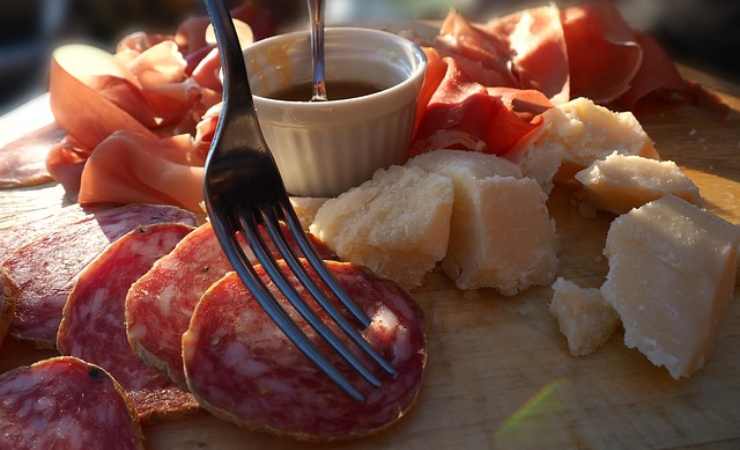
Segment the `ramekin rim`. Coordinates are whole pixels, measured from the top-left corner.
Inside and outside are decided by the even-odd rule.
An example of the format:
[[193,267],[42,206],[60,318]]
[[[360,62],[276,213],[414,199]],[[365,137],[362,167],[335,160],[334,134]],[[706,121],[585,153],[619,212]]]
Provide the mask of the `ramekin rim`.
[[[360,27],[326,27],[325,34],[338,31],[366,33],[384,35],[392,39],[402,47],[409,47],[416,56],[420,58],[420,63],[409,76],[405,77],[402,81],[382,90],[366,95],[347,99],[331,100],[324,102],[294,101],[275,99],[257,95],[253,95],[254,99],[267,106],[296,108],[303,110],[320,109],[328,107],[345,107],[397,94],[415,84],[424,76],[428,63],[426,55],[419,45],[412,41],[396,34],[382,30]],[[309,31],[295,31],[274,36],[258,41],[246,48],[243,52],[244,57],[247,58],[247,52],[276,41],[302,35],[308,35]]]

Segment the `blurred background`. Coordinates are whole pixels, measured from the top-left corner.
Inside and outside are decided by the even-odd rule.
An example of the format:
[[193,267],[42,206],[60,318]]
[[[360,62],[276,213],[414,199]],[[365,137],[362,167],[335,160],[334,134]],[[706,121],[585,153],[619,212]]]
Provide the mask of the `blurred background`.
[[[0,114],[45,91],[47,66],[51,49],[64,42],[83,41],[113,50],[117,40],[128,32],[142,30],[172,33],[184,17],[205,12],[200,0],[3,0],[0,16]],[[740,0],[614,0],[632,27],[650,32],[659,39],[677,61],[690,65],[731,82],[740,83]],[[395,21],[410,19],[441,19],[452,6],[469,17],[485,18],[514,11],[524,7],[547,3],[547,1],[517,0],[326,0],[327,23]],[[253,11],[273,30],[278,32],[305,26],[307,10],[305,0],[252,0]],[[559,6],[578,2],[558,1]]]

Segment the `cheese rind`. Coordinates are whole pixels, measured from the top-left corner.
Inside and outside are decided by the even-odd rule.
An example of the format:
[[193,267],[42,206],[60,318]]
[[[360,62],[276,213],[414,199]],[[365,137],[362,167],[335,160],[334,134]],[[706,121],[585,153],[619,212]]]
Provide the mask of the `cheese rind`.
[[689,376],[702,367],[710,355],[720,320],[733,294],[736,272],[736,251],[738,240],[738,229],[725,221],[677,197],[669,195],[616,218],[609,229],[604,253],[609,259],[609,273],[601,291],[607,302],[613,306],[621,318],[625,331],[625,345],[643,352],[653,364],[666,367],[674,378]]
[[309,230],[329,246],[340,258],[369,268],[380,275],[395,281],[407,288],[419,286],[425,276],[447,252],[453,201],[453,183],[448,177],[428,173],[418,168],[393,166],[387,169],[379,169],[370,180],[322,204]]
[[421,168],[451,178],[454,184],[454,202],[448,250],[441,267],[460,289],[494,288],[504,295],[513,295],[533,285],[547,285],[552,282],[558,267],[556,234],[546,206],[547,197],[534,180],[519,178],[520,170],[507,160],[491,155],[452,150],[441,150],[419,156],[409,161],[407,165]]
[[649,137],[631,112],[613,112],[585,98],[577,98],[543,112],[544,130],[529,146],[507,157],[521,166],[524,176],[535,178],[548,194],[553,182],[570,183],[575,173],[597,160],[602,159],[613,152],[625,155],[637,155],[657,159],[658,155]]
[[558,321],[560,330],[567,340],[570,353],[574,356],[584,356],[592,353],[606,342],[619,326],[619,317],[612,307],[605,301],[598,289],[588,288],[582,288],[571,282],[559,277],[552,286],[554,293],[549,309]]
[[680,169],[673,161],[662,161],[636,156],[621,155],[615,152],[602,160],[596,161],[587,168],[577,173],[575,177],[585,188],[588,198],[597,208],[619,214],[623,213],[668,194],[672,194],[694,204],[701,204],[702,201],[697,187]]

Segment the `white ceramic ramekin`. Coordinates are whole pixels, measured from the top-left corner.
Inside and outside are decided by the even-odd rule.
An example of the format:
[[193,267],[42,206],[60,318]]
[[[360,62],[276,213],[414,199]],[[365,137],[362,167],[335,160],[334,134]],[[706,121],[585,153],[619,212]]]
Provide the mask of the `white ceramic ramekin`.
[[260,41],[247,48],[244,52],[259,120],[265,138],[273,154],[289,193],[300,196],[334,196],[369,179],[375,170],[405,161],[413,127],[417,96],[421,87],[426,66],[426,58],[420,48],[409,40],[387,32],[360,28],[326,28],[325,34],[326,75],[331,99],[331,80],[362,81],[389,88],[370,95],[350,99],[324,102],[294,102],[271,99],[266,96],[288,86],[309,82],[311,78],[310,42],[308,32],[289,33]]

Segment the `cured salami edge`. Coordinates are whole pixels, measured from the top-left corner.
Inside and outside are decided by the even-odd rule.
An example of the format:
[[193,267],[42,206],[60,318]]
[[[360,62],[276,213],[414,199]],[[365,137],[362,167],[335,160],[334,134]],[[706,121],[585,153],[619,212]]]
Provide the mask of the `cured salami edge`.
[[[165,230],[173,226],[181,226],[188,229],[190,233],[196,228],[186,224],[173,222],[164,222],[147,225],[138,226],[111,243],[92,261],[77,275],[77,279],[81,279],[89,270],[96,270],[95,262],[100,258],[105,258],[109,252],[114,251],[126,242],[126,237],[133,234],[144,233],[153,230],[161,229]],[[166,408],[149,411],[148,414],[138,414],[139,420],[145,423],[151,423],[176,420],[199,411],[199,407],[192,400],[187,404],[178,404],[176,409],[167,409],[169,402],[164,403]],[[77,299],[78,283],[75,283],[68,297],[63,309],[62,318],[57,335],[57,349],[62,353],[61,337],[67,330],[71,314],[72,304]],[[172,382],[172,388],[177,388],[189,395],[189,392]],[[122,319],[122,324],[125,333],[125,309]],[[131,348],[133,353],[140,358],[142,357]],[[141,361],[148,367],[149,363],[145,361]],[[164,389],[159,392],[170,392]]]
[[[90,207],[94,214],[106,214],[107,206],[112,211],[123,213],[130,213],[132,209],[151,208],[144,212],[147,212],[147,219],[131,227],[128,232],[139,227],[159,223],[166,223],[171,222],[180,223],[190,226],[195,226],[200,220],[195,213],[173,205],[137,203],[131,203],[122,205],[107,205],[106,209],[98,209],[94,206]],[[15,328],[12,321],[9,334],[18,340],[29,342],[37,349],[47,349],[56,350],[56,334],[51,338],[29,337],[26,333]],[[3,267],[20,252],[33,245],[39,240],[44,238],[49,233],[43,233],[10,252],[0,263]],[[123,233],[107,243],[91,258],[80,268],[80,272],[93,260],[104,251],[125,233]],[[10,278],[20,287],[16,303],[16,314],[14,319],[18,320],[18,306],[23,303],[23,290],[11,274]],[[159,217],[168,214],[174,215],[166,220],[156,221]],[[53,227],[50,233],[58,232],[63,226]],[[68,281],[73,286],[77,274]],[[154,210],[159,210],[156,214]]]
[[[175,246],[173,250],[154,264],[150,270],[133,283],[127,296],[125,310],[127,338],[130,346],[144,363],[160,371],[178,386],[185,390],[189,389],[186,383],[181,362],[175,369],[168,363],[168,359],[161,359],[158,354],[149,350],[146,344],[130,332],[129,325],[137,322],[131,309],[129,299],[133,292],[137,292],[142,283],[146,285],[147,280],[158,272],[165,259],[179,254],[186,247],[192,244],[191,239],[203,239],[203,241],[216,238],[212,231],[210,236],[206,236],[201,233],[207,232],[202,228],[207,226],[209,230],[211,226],[206,222],[198,227]],[[336,258],[332,251],[321,241],[309,232],[308,237],[313,247],[322,259],[329,260]],[[244,249],[253,261],[255,256],[250,256],[250,251],[248,247]],[[184,260],[177,259],[178,264],[187,264]],[[219,252],[225,262],[226,256]],[[160,292],[151,294],[156,297]],[[220,277],[215,279],[214,283],[219,281]],[[282,222],[280,227],[287,227]],[[192,253],[188,249],[185,253]],[[273,255],[276,251],[270,250]],[[186,327],[183,332],[187,331]]]
[[[159,358],[154,354],[146,349],[129,331],[130,317],[128,295],[127,293],[124,309],[124,318],[126,331],[126,335],[129,345],[137,356],[147,365],[158,370],[173,382],[176,386],[189,391],[189,387],[185,384],[179,381],[178,373],[173,373],[167,362]],[[159,270],[159,266],[163,258],[167,258],[168,254],[153,264],[151,268],[135,282],[129,287],[129,293],[144,279],[151,273]],[[190,233],[174,247],[170,254],[177,252],[179,248],[187,242]],[[199,225],[194,231],[196,234],[200,227]]]
[[[421,330],[424,353],[421,370],[421,378],[413,397],[404,409],[400,411],[395,419],[379,427],[361,432],[348,434],[341,436],[325,437],[299,432],[289,432],[281,430],[262,424],[247,423],[233,414],[211,404],[199,396],[191,386],[190,376],[188,376],[187,365],[184,366],[186,381],[188,385],[188,389],[200,405],[204,409],[219,419],[227,421],[249,431],[256,432],[265,432],[280,437],[288,437],[302,442],[317,443],[345,442],[377,434],[396,425],[412,411],[418,400],[426,377],[426,368],[428,363],[427,336],[426,323],[423,321]],[[388,280],[381,278],[363,266],[355,266],[361,270],[367,273],[379,282],[386,283],[392,283],[395,288],[400,289],[396,284]],[[211,285],[201,298],[205,296],[225,279],[236,272],[229,272],[220,279]],[[191,317],[191,325],[201,303],[199,300]],[[418,305],[412,301],[413,307],[417,314],[421,314]],[[183,344],[182,349],[183,361],[185,358],[185,347]],[[190,329],[190,325],[187,332],[183,334],[183,342]]]
[[144,437],[140,422],[138,418],[131,400],[116,379],[108,372],[104,369],[74,356],[58,356],[38,361],[28,366],[21,366],[1,374],[2,377],[9,376],[18,371],[32,369],[38,366],[61,360],[73,360],[92,369],[98,370],[104,374],[112,383],[115,390],[123,400],[128,412],[128,415],[131,420],[136,432],[139,450],[146,450],[143,444]]
[[4,270],[0,269],[0,298],[2,299],[2,303],[0,303],[0,346],[1,346],[7,334],[14,316],[16,300],[19,293],[19,289],[10,276]]

